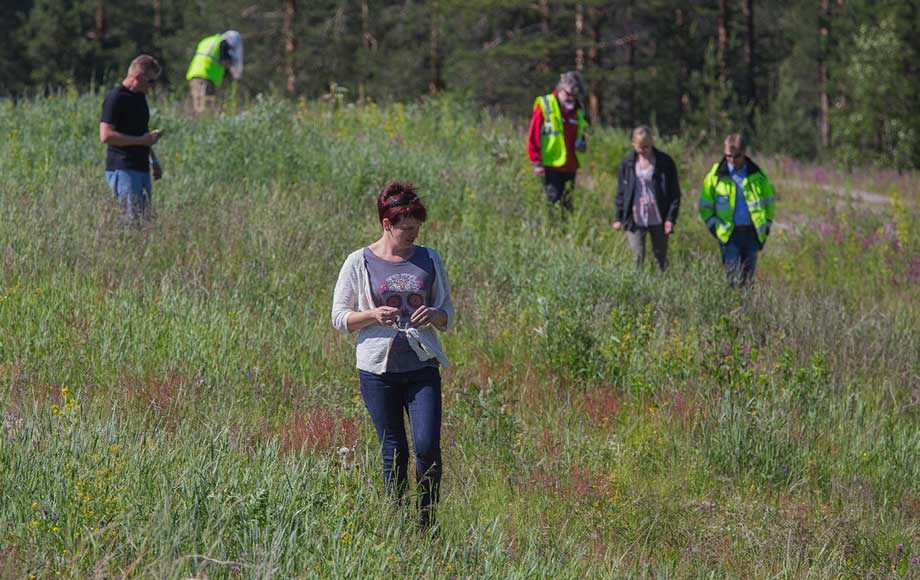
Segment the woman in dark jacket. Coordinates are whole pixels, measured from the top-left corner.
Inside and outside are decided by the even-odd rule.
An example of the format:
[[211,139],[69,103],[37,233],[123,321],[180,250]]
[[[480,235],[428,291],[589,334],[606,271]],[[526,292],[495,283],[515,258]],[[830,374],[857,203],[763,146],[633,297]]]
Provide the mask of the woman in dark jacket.
[[637,266],[641,267],[644,261],[646,234],[651,238],[653,251],[660,271],[666,268],[668,238],[672,232],[678,216],[681,194],[675,163],[670,156],[655,148],[651,130],[648,126],[640,126],[633,130],[632,141],[633,151],[624,158],[619,169],[616,203],[617,216],[613,226],[616,230],[624,229],[636,259]]

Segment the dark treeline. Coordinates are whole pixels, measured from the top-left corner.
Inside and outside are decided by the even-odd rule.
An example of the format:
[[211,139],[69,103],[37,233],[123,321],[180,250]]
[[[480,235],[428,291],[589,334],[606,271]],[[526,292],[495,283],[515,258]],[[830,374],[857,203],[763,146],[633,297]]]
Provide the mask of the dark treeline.
[[469,95],[472,103],[517,115],[528,115],[534,97],[551,89],[562,70],[580,69],[590,89],[586,104],[594,123],[626,127],[649,122],[665,134],[680,134],[691,143],[712,139],[730,127],[744,127],[755,135],[759,148],[797,156],[833,158],[845,164],[881,163],[901,167],[920,167],[920,99],[916,99],[920,64],[920,3],[912,0],[438,0],[262,0],[3,0],[4,18],[0,19],[0,95],[21,97],[69,86],[81,90],[118,81],[133,56],[144,51],[158,57],[165,67],[164,84],[184,91],[184,72],[199,38],[231,28],[245,36],[245,74],[237,89],[243,95],[267,92],[310,98],[333,93],[344,99],[409,100],[444,90]]

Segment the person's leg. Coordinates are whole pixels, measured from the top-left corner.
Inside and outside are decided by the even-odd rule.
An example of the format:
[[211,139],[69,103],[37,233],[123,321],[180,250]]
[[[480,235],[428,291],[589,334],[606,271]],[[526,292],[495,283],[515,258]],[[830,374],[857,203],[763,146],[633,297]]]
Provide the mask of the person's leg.
[[441,377],[437,367],[428,367],[408,374],[412,377],[407,389],[407,403],[415,453],[416,477],[419,494],[418,502],[420,523],[425,527],[434,522],[434,509],[438,501],[442,470],[440,438],[442,411],[441,388]]
[[753,283],[754,275],[756,269],[757,257],[760,250],[760,244],[755,230],[748,230],[740,233],[739,241],[741,264],[740,263],[741,277],[740,283],[747,288]]
[[736,288],[740,286],[741,282],[741,255],[737,240],[737,233],[734,231],[728,241],[724,243],[720,243],[720,247],[723,265],[729,284],[732,288]]
[[550,203],[555,204],[563,198],[565,185],[562,178],[564,174],[549,168],[544,168],[544,175],[543,179],[544,191],[547,199]]
[[189,79],[189,87],[192,100],[192,107],[194,115],[199,115],[203,113],[205,109],[205,83],[204,79],[196,78]]
[[626,236],[635,259],[635,263],[637,268],[641,269],[644,262],[645,250],[645,239],[646,229],[641,227],[637,227],[632,231],[626,231]]
[[381,448],[383,467],[383,476],[386,489],[397,498],[401,497],[406,487],[409,448],[404,425],[405,395],[405,386],[393,380],[391,376],[359,371],[360,387],[364,402],[373,422]]
[[139,197],[141,194],[141,182],[138,175],[142,172],[120,169],[111,171],[107,171],[106,176],[114,198],[119,207],[122,219],[127,222],[135,220],[138,214],[138,209]]
[[153,215],[152,198],[152,182],[150,172],[138,172],[138,178],[140,195],[139,196],[139,216],[147,220],[152,219]]
[[648,229],[651,239],[651,243],[653,251],[659,270],[664,271],[667,266],[668,237],[665,233],[663,224],[657,226],[653,226]]
[[210,113],[216,112],[216,86],[212,81],[205,79],[204,82],[204,94],[205,110]]
[[571,173],[561,173],[562,191],[561,203],[560,204],[563,209],[570,211],[573,210],[572,195],[575,185],[575,172]]

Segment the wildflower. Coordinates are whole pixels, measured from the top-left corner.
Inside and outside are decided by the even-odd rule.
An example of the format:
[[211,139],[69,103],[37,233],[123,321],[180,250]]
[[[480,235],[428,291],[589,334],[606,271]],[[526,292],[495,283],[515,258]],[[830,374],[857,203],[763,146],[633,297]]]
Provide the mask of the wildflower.
[[344,456],[348,454],[351,450],[349,447],[345,446],[338,448],[338,453],[340,456]]
[[903,553],[904,551],[904,545],[903,543],[899,543],[896,548],[899,553]]
[[344,532],[339,540],[343,543],[349,546],[352,542],[353,537],[352,536],[349,532]]

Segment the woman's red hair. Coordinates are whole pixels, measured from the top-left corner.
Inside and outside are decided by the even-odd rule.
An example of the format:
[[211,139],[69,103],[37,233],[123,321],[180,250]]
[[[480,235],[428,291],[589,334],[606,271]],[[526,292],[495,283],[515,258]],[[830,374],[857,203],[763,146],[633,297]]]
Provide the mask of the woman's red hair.
[[414,187],[411,182],[401,182],[393,181],[384,187],[378,197],[377,204],[379,220],[381,224],[386,217],[391,224],[395,225],[405,218],[413,218],[423,223],[427,216],[427,210],[420,200]]

